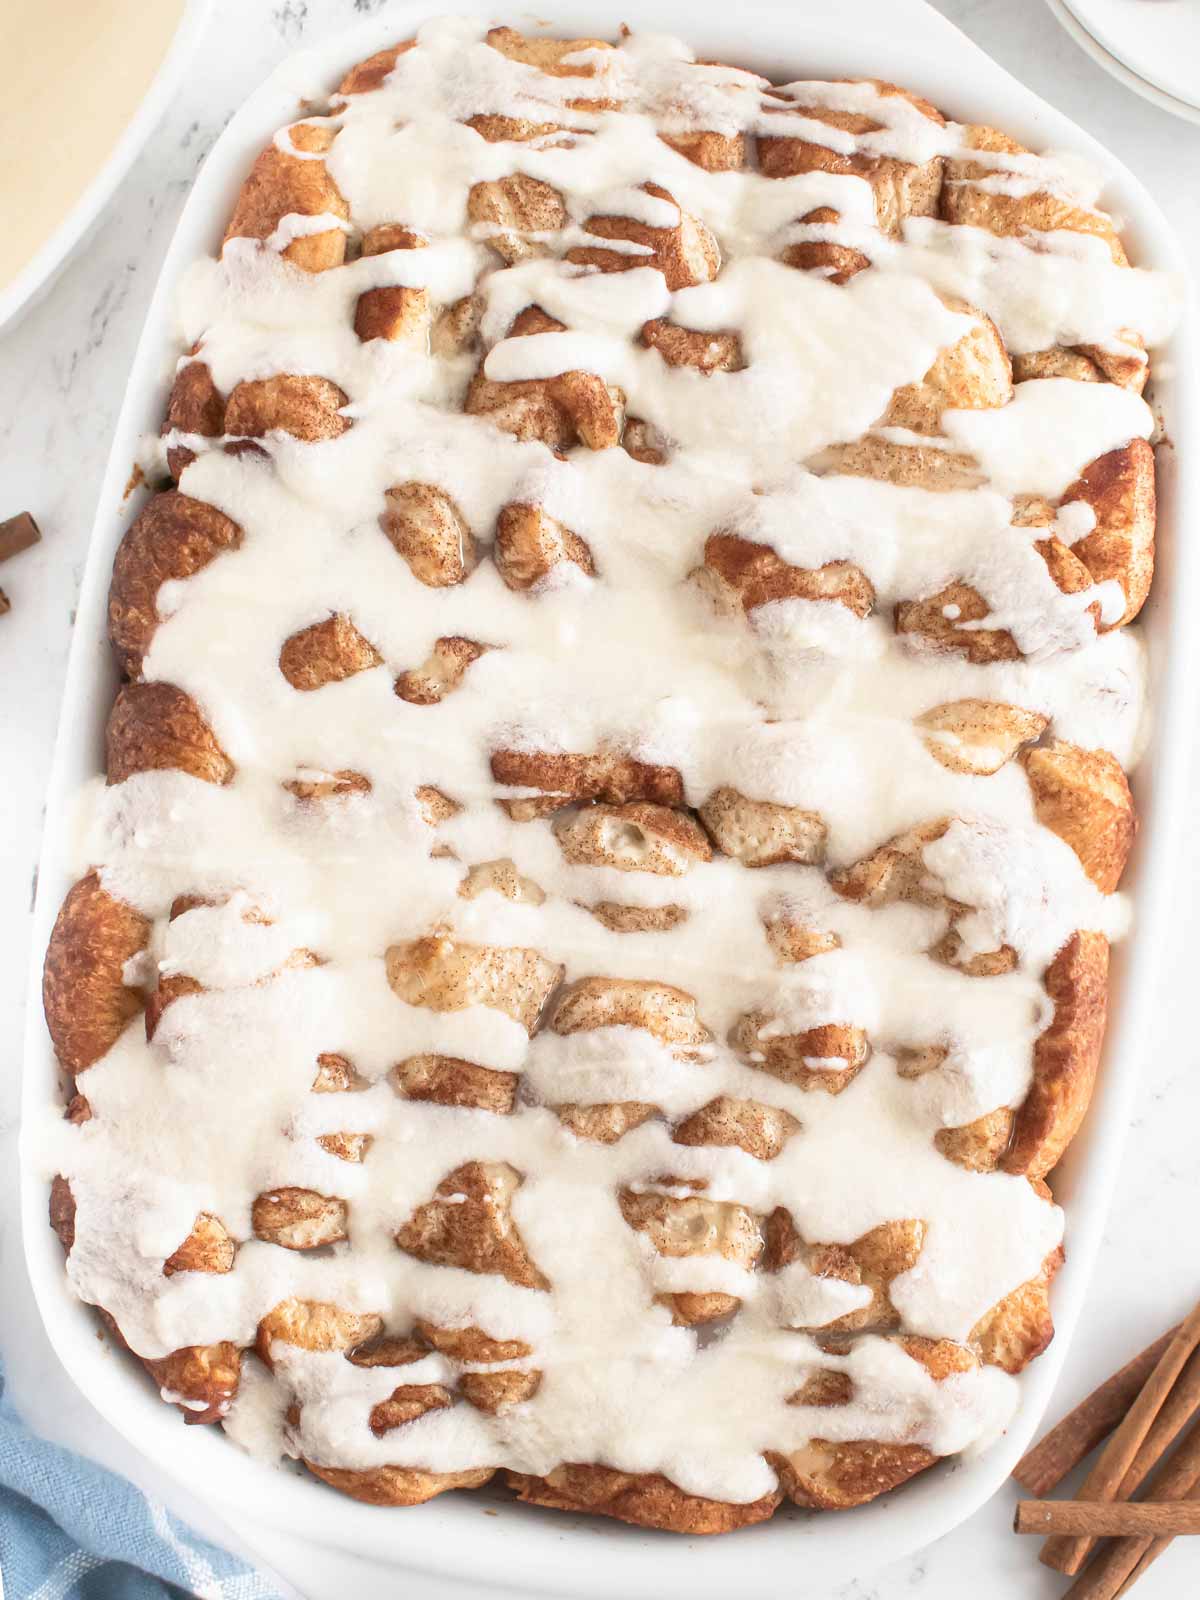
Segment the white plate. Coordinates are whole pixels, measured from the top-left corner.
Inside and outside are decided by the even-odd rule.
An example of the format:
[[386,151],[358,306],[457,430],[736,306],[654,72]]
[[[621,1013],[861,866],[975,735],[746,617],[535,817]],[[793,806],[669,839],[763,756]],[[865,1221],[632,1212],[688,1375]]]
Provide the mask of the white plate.
[[[711,1600],[755,1590],[770,1595],[831,1586],[921,1547],[963,1521],[1002,1484],[1037,1427],[1067,1350],[1104,1222],[1135,1097],[1156,973],[1155,947],[1165,936],[1177,835],[1187,791],[1186,757],[1196,720],[1200,673],[1190,666],[1196,636],[1192,600],[1200,578],[1200,542],[1178,536],[1200,522],[1200,452],[1160,451],[1160,566],[1141,627],[1149,649],[1158,734],[1133,786],[1145,826],[1130,875],[1139,931],[1114,957],[1112,1024],[1090,1117],[1055,1176],[1055,1192],[1067,1208],[1068,1259],[1054,1287],[1057,1339],[1023,1379],[1020,1407],[1006,1436],[978,1459],[945,1463],[896,1494],[838,1516],[780,1512],[770,1523],[716,1540],[690,1540],[488,1500],[451,1494],[414,1509],[376,1509],[342,1498],[302,1474],[271,1470],[239,1452],[217,1429],[184,1428],[134,1362],[97,1339],[94,1315],[68,1291],[59,1244],[46,1223],[47,1176],[38,1166],[32,1132],[57,1102],[59,1073],[42,1020],[39,977],[45,945],[62,896],[76,874],[71,823],[73,795],[100,767],[102,733],[117,678],[105,637],[105,600],[113,553],[135,507],[121,501],[138,437],[159,427],[170,378],[175,286],[194,257],[215,251],[250,162],[314,83],[333,84],[347,68],[443,9],[413,0],[394,0],[384,15],[281,66],[232,119],[196,181],[167,256],[135,359],[103,489],[80,600],[50,794],[36,910],[24,1088],[23,1213],[28,1268],[50,1339],[71,1375],[100,1411],[162,1469],[198,1494],[304,1536],[391,1563],[404,1571],[460,1580],[478,1593],[495,1584],[517,1585],[522,1593],[644,1600],[670,1593]],[[953,116],[997,124],[1034,148],[1069,148],[1101,164],[1111,175],[1102,200],[1124,218],[1132,258],[1145,265],[1183,271],[1183,254],[1146,191],[1087,135],[1025,89],[920,0],[777,0],[704,10],[680,0],[640,0],[638,26],[684,34],[701,55],[736,61],[778,77],[866,75],[895,79],[929,97]],[[1199,359],[1187,327],[1155,356],[1155,399],[1175,440],[1197,439]],[[556,0],[553,32],[612,35],[626,13],[599,0]],[[459,0],[458,9],[533,28],[533,21],[478,0]]]
[[[187,0],[180,22],[148,90],[112,150],[110,156],[60,224],[16,277],[0,290],[0,330],[28,308],[46,291],[69,257],[90,233],[114,192],[157,127],[184,74],[211,11],[212,0]],[[36,5],[40,0],[25,0]]]
[[1200,121],[1200,0],[1051,0],[1052,6],[1061,15],[1064,10],[1100,49],[1088,51],[1103,65],[1102,51],[1127,71],[1136,88],[1138,83],[1160,92],[1169,103],[1167,110],[1181,104]]

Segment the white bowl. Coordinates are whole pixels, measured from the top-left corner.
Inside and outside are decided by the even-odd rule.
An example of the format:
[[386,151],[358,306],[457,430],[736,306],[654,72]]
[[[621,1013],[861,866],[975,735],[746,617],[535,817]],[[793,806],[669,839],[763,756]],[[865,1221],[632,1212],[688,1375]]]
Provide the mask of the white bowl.
[[1189,121],[1200,123],[1200,7],[1195,0],[1046,0],[1052,12],[1085,52],[1115,79],[1155,105]]
[[[7,286],[0,287],[0,331],[30,307],[45,293],[72,253],[90,233],[116,189],[156,129],[182,79],[211,11],[213,0],[187,0],[179,24],[151,84],[106,161],[57,228]],[[41,0],[25,0],[36,5]]]
[[[1066,1353],[1107,1211],[1138,1083],[1159,942],[1166,934],[1175,850],[1187,789],[1186,759],[1196,722],[1200,673],[1191,666],[1200,575],[1200,542],[1183,534],[1200,524],[1200,453],[1186,446],[1198,437],[1197,352],[1188,326],[1155,356],[1155,400],[1181,450],[1160,451],[1160,570],[1140,627],[1148,644],[1157,724],[1155,740],[1133,783],[1144,826],[1130,874],[1138,931],[1114,958],[1111,1031],[1090,1116],[1054,1180],[1066,1209],[1068,1259],[1054,1287],[1055,1343],[1023,1376],[1020,1406],[1007,1435],[979,1458],[944,1463],[896,1493],[851,1512],[811,1515],[785,1509],[765,1525],[711,1541],[688,1539],[522,1507],[500,1497],[448,1495],[417,1509],[378,1509],[342,1498],[300,1472],[275,1471],[243,1454],[216,1429],[183,1427],[133,1361],[97,1338],[94,1314],[69,1293],[57,1240],[46,1223],[47,1176],[36,1160],[36,1126],[58,1102],[59,1072],[42,1019],[39,970],[53,919],[76,870],[71,805],[78,785],[96,774],[116,677],[105,635],[105,599],[113,553],[134,509],[120,498],[140,434],[157,430],[165,406],[176,282],[195,257],[215,251],[251,160],[295,110],[298,93],[315,82],[336,83],[348,66],[410,32],[440,8],[395,0],[382,16],[282,65],[234,116],[197,178],[165,262],[134,363],[102,493],[79,605],[51,786],[36,908],[24,1086],[23,1213],[28,1268],[49,1337],[68,1371],[96,1407],[161,1469],[213,1503],[254,1511],[262,1522],[417,1573],[464,1582],[473,1592],[516,1585],[522,1593],[648,1600],[672,1593],[707,1600],[755,1591],[774,1594],[833,1585],[919,1548],[962,1522],[1002,1485],[1039,1423]],[[891,78],[926,95],[953,116],[997,124],[1034,148],[1068,148],[1100,163],[1111,175],[1103,200],[1123,217],[1132,258],[1143,264],[1181,272],[1183,253],[1145,189],[1091,138],[1013,79],[921,0],[778,0],[703,10],[679,0],[639,0],[637,25],[685,35],[699,54],[759,68],[777,78],[864,75]],[[598,0],[556,0],[553,32],[612,35],[625,13]],[[459,10],[494,16],[485,0],[459,0]],[[494,20],[537,26],[511,10]]]

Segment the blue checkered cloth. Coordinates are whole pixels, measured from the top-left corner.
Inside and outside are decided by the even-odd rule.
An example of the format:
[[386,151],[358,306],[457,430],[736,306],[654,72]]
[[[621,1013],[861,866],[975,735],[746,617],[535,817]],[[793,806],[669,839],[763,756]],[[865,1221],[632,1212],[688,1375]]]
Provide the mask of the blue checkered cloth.
[[236,1557],[206,1542],[172,1515],[162,1503],[93,1462],[35,1436],[20,1422],[4,1393],[4,1372],[0,1365],[0,1600],[187,1600],[282,1600],[276,1585]]

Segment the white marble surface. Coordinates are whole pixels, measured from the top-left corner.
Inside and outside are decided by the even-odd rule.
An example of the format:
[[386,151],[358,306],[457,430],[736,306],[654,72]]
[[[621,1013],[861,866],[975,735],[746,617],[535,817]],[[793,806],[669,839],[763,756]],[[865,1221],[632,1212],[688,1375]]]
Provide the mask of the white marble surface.
[[[76,597],[100,478],[136,340],[161,259],[192,176],[232,110],[282,53],[377,11],[385,0],[219,0],[190,78],[160,131],[117,194],[95,234],[41,303],[0,340],[0,516],[28,507],[41,522],[45,541],[0,572],[14,610],[0,621],[0,722],[3,756],[0,790],[0,1029],[6,1070],[0,1072],[0,1338],[13,1394],[35,1425],[147,1482],[185,1514],[219,1532],[219,1525],[177,1485],[159,1480],[71,1387],[45,1341],[23,1278],[12,1192],[12,1155],[31,891],[39,845],[42,806]],[[1162,1002],[1145,1055],[1145,1083],[1087,1309],[1051,1412],[1059,1414],[1182,1311],[1200,1290],[1194,1232],[1200,1201],[1194,1130],[1200,1120],[1200,1045],[1184,998],[1194,990],[1193,953],[1200,935],[1200,841],[1193,832],[1179,865],[1174,939],[1161,958]],[[998,60],[1095,134],[1144,178],[1187,245],[1200,252],[1200,129],[1175,121],[1111,81],[1066,38],[1040,0],[937,0],[937,6]],[[1003,1493],[961,1528],[919,1555],[881,1573],[855,1575],[826,1600],[951,1600],[1057,1596],[1063,1582],[1037,1565],[1033,1545],[1009,1533],[1014,1494]],[[256,1525],[248,1511],[233,1533],[312,1600],[374,1599],[395,1593],[396,1577],[366,1563],[299,1544]],[[1200,1541],[1180,1541],[1138,1590],[1148,1600],[1175,1600],[1200,1586]],[[403,1581],[413,1600],[451,1600],[451,1591],[427,1581]],[[805,1594],[801,1569],[790,1593]]]

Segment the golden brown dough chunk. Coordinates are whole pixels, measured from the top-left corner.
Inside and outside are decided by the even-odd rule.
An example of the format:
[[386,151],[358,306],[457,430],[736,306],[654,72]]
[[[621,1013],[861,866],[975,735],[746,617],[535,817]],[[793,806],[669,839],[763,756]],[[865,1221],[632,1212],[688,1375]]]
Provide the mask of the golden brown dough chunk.
[[934,649],[960,651],[971,663],[980,665],[1020,659],[1020,649],[1008,629],[982,628],[976,626],[991,614],[991,607],[978,591],[966,583],[955,581],[926,599],[897,602],[894,611],[895,631],[901,635],[914,635]]
[[693,164],[710,173],[742,170],[746,165],[746,137],[740,133],[729,134],[711,130],[670,134],[660,133],[662,141]]
[[192,346],[190,357],[179,366],[173,383],[161,433],[176,431],[208,437],[220,437],[224,432],[224,398],[216,387],[209,367],[203,360],[195,359],[201,347],[197,344]]
[[394,688],[396,695],[412,705],[437,705],[462,683],[468,668],[492,647],[459,636],[445,636],[437,639],[430,654],[420,667],[403,672],[396,679]]
[[556,1509],[609,1516],[634,1525],[693,1535],[724,1533],[763,1521],[772,1515],[782,1496],[777,1492],[748,1503],[730,1503],[688,1494],[660,1474],[632,1474],[597,1464],[567,1463],[540,1478],[507,1470],[505,1477],[522,1502]]
[[467,215],[485,241],[509,265],[547,253],[546,241],[529,236],[556,233],[567,225],[568,215],[560,193],[551,185],[523,173],[514,173],[503,178],[475,183],[468,194]]
[[233,1342],[222,1341],[215,1344],[184,1347],[162,1358],[143,1358],[143,1363],[162,1391],[169,1393],[182,1412],[186,1423],[197,1425],[217,1422],[226,1415],[236,1395],[240,1379],[241,1352]]
[[706,376],[714,372],[734,372],[744,369],[746,364],[740,337],[735,331],[706,331],[690,329],[664,318],[650,320],[643,325],[640,336],[641,344],[656,351],[670,367],[690,367]]
[[125,533],[114,560],[108,603],[108,632],[124,673],[131,678],[141,677],[142,663],[160,621],[156,598],[163,583],[183,581],[203,569],[222,552],[239,549],[243,536],[241,526],[209,504],[173,490],[150,497]]
[[503,1415],[534,1396],[541,1384],[541,1372],[512,1370],[489,1373],[473,1372],[463,1373],[459,1379],[459,1389],[465,1399],[477,1409],[491,1415]]
[[365,775],[349,769],[340,769],[321,777],[313,777],[284,780],[280,786],[302,803],[317,802],[333,799],[341,799],[350,795],[370,792],[372,785]]
[[1143,392],[1149,377],[1149,366],[1144,339],[1132,329],[1120,329],[1116,335],[1125,349],[1090,345],[1067,347],[1057,346],[1038,352],[1029,352],[1012,357],[1014,382],[1059,377],[1088,382],[1113,382],[1138,394]]
[[581,62],[569,59],[585,52],[608,51],[613,47],[605,41],[593,38],[557,39],[526,35],[509,26],[491,28],[485,37],[487,44],[510,59],[532,66],[551,77],[574,77],[591,78],[597,74],[597,65],[592,62]]
[[[701,1196],[677,1196],[621,1189],[617,1198],[624,1220],[634,1230],[644,1234],[657,1254],[674,1259],[716,1255],[748,1272],[752,1271],[764,1247],[759,1218],[738,1203],[712,1200]],[[676,1325],[693,1326],[728,1317],[739,1309],[740,1297],[723,1291],[682,1291],[662,1294],[656,1298],[671,1309]]]
[[[975,626],[991,615],[991,605],[973,586],[957,579],[932,596],[896,602],[893,622],[897,633],[915,635],[932,649],[960,651],[973,665],[1021,659],[1022,652],[1013,634],[1007,629]],[[1077,594],[1091,588],[1095,580],[1079,555],[1052,535],[1034,542],[1033,549],[1041,556],[1056,587],[1064,594]],[[1084,609],[1097,629],[1101,628],[1101,608],[1099,599]]]
[[699,809],[698,815],[717,849],[748,867],[755,868],[791,862],[807,865],[818,864],[824,857],[827,830],[819,815],[799,807],[753,800],[731,788],[723,787],[714,791]]
[[622,806],[597,804],[558,817],[551,826],[566,859],[573,864],[608,867],[616,870],[649,872],[656,875],[683,876],[697,863],[711,861],[712,851],[704,832],[688,813],[638,800]]
[[48,1029],[59,1062],[69,1074],[79,1074],[106,1054],[144,1003],[141,991],[125,983],[125,967],[147,947],[151,924],[139,912],[107,893],[94,869],[74,884],[63,901],[48,944],[43,973],[43,1004]]
[[347,1206],[343,1200],[298,1187],[284,1187],[257,1196],[252,1206],[252,1226],[257,1238],[292,1250],[316,1249],[346,1239]]
[[374,1313],[356,1314],[332,1303],[304,1300],[292,1297],[280,1302],[259,1321],[256,1340],[256,1352],[268,1367],[272,1366],[272,1345],[276,1342],[315,1352],[350,1351],[378,1337],[383,1332],[383,1318]]
[[835,1280],[870,1291],[870,1300],[864,1305],[820,1325],[823,1335],[899,1328],[902,1319],[889,1298],[892,1281],[915,1267],[925,1242],[927,1225],[919,1219],[905,1218],[888,1221],[872,1229],[849,1244],[808,1243],[801,1237],[788,1210],[777,1207],[765,1221],[766,1252],[763,1265],[773,1273],[800,1261],[818,1278]]
[[511,858],[500,858],[471,866],[457,888],[461,898],[474,899],[484,893],[493,892],[515,903],[542,905],[545,900],[545,893],[534,881],[520,874]]
[[1153,576],[1155,545],[1156,503],[1154,450],[1145,440],[1136,439],[1092,461],[1063,495],[1063,506],[1079,501],[1092,506],[1097,526],[1071,546],[1072,554],[1082,561],[1096,583],[1114,578],[1121,585],[1127,605],[1118,619],[1101,625],[1102,631],[1127,624],[1137,615],[1145,601]]
[[152,682],[123,685],[117,694],[106,729],[106,757],[107,783],[119,784],[139,771],[178,769],[205,782],[225,784],[231,781],[235,770],[191,696],[169,684]]
[[[592,449],[609,449],[619,444],[625,397],[596,374],[574,369],[548,378],[502,381],[487,378],[482,364],[469,385],[464,408],[468,414],[486,416],[494,425],[522,441],[539,440],[558,454],[578,443]],[[507,339],[565,332],[565,325],[545,313],[539,306],[529,306],[515,318],[506,335]]]
[[[966,152],[992,153],[1002,157],[1030,156],[1022,146],[996,129],[976,124],[963,129],[963,156],[949,160],[940,198],[940,215],[951,223],[983,229],[999,236],[1022,236],[1028,233],[1065,231],[1088,234],[1103,240],[1117,266],[1128,266],[1127,256],[1109,216],[1046,190],[1023,193],[992,192],[976,182],[1009,169],[983,159],[973,159]],[[1028,160],[1036,168],[1036,157]]]
[[338,94],[346,96],[376,91],[381,87],[394,69],[399,57],[416,46],[417,40],[411,39],[393,45],[358,63],[348,72],[339,85]]
[[488,143],[540,141],[540,148],[573,148],[577,139],[562,123],[548,122],[534,122],[524,118],[512,118],[493,113],[480,113],[468,118],[465,125],[469,127]]
[[[331,148],[338,131],[330,122],[318,120],[293,124],[283,136],[292,149],[281,149],[275,140],[259,155],[243,186],[224,241],[240,237],[265,240],[271,237],[286,216],[349,218],[349,209],[321,157]],[[289,262],[307,272],[317,272],[343,264],[347,237],[341,228],[335,227],[294,237],[281,252]]]
[[[935,1463],[936,1456],[921,1445],[872,1441],[835,1442],[815,1437],[793,1453],[768,1452],[767,1459],[778,1474],[783,1490],[797,1505],[826,1510],[840,1510],[863,1504],[896,1487]],[[936,1382],[972,1369],[978,1364],[970,1351],[949,1341],[909,1337],[895,1341],[906,1353],[922,1364]]]
[[859,618],[867,616],[875,603],[874,587],[859,567],[847,561],[831,561],[814,570],[789,565],[770,545],[753,542],[732,534],[716,533],[706,540],[703,566],[698,572],[705,590],[722,604],[723,609],[751,614],[756,608],[777,601],[795,599],[842,604]]
[[1049,722],[1046,716],[1007,703],[968,698],[933,707],[915,720],[929,754],[950,772],[980,776],[993,775],[1014,756],[1021,746],[1040,737]]
[[362,1164],[374,1140],[371,1135],[341,1131],[317,1136],[316,1142],[325,1151],[336,1158],[352,1164]]
[[742,1100],[722,1095],[698,1109],[677,1126],[673,1135],[674,1142],[690,1146],[736,1146],[759,1160],[772,1160],[781,1152],[788,1139],[800,1129],[799,1121],[783,1109],[751,1100]]
[[[871,265],[870,257],[857,248],[829,239],[796,240],[781,251],[779,259],[786,265],[799,270],[811,271],[838,286],[844,285],[854,276]],[[841,222],[841,213],[830,206],[813,208],[799,219],[802,225],[832,225]]]
[[672,904],[655,906],[624,905],[613,901],[602,901],[585,907],[609,931],[620,933],[666,932],[686,921],[690,912],[684,907]]
[[417,788],[414,793],[423,821],[430,827],[434,828],[458,814],[463,809],[460,805],[435,786],[425,785]]
[[1042,981],[1054,1008],[1053,1019],[1034,1044],[1033,1082],[1016,1115],[1012,1139],[1002,1161],[1004,1170],[1040,1179],[1056,1165],[1085,1117],[1094,1084],[1104,1032],[1107,1002],[1108,942],[1101,934],[1083,930],[1072,935],[1047,969]]
[[677,219],[663,226],[653,226],[625,215],[591,215],[583,226],[589,235],[639,247],[635,252],[590,245],[574,247],[566,252],[566,259],[575,264],[594,267],[605,273],[651,267],[661,272],[671,292],[712,280],[719,272],[720,254],[711,230],[680,206],[668,191],[655,182],[641,184],[641,191],[675,212]]
[[345,1351],[345,1358],[353,1365],[367,1369],[410,1365],[424,1358],[428,1353],[428,1346],[420,1338],[381,1333],[363,1343]]
[[274,431],[282,431],[303,442],[317,442],[338,437],[351,426],[351,420],[339,414],[349,398],[342,389],[326,378],[308,375],[281,374],[270,378],[239,382],[230,394],[225,414],[226,432],[231,435],[259,439]]
[[905,901],[947,912],[948,924],[944,936],[928,951],[932,958],[959,969],[968,976],[983,977],[999,975],[1012,971],[1017,965],[1017,952],[1008,943],[993,951],[982,951],[964,957],[961,938],[955,926],[956,919],[972,908],[947,896],[924,863],[924,848],[944,836],[953,819],[944,818],[921,825],[897,836],[858,862],[829,874],[829,883],[840,896],[874,907]]
[[302,1457],[306,1469],[327,1484],[354,1499],[376,1506],[413,1506],[422,1504],[449,1490],[477,1488],[487,1483],[495,1473],[493,1468],[437,1473],[417,1468],[388,1465],[365,1469],[353,1469],[324,1466]]
[[398,1386],[389,1397],[373,1406],[369,1418],[370,1431],[378,1438],[434,1410],[445,1409],[454,1403],[449,1391],[440,1384]]
[[677,1196],[624,1189],[617,1194],[620,1208],[628,1226],[647,1235],[658,1254],[674,1258],[716,1254],[750,1271],[764,1248],[759,1220],[750,1211],[737,1203],[711,1200],[701,1196]]
[[497,520],[493,557],[498,571],[506,586],[513,591],[530,591],[542,584],[562,564],[573,565],[589,578],[597,572],[587,543],[559,521],[547,515],[541,507],[525,503],[509,503],[501,509]]
[[361,244],[361,254],[366,257],[387,253],[397,250],[428,248],[429,241],[424,235],[400,223],[383,223],[370,228],[364,233]]
[[1025,751],[1020,759],[1028,777],[1037,820],[1065,841],[1075,853],[1088,876],[1102,893],[1112,893],[1117,887],[1135,838],[1136,820],[1129,784],[1118,761],[1106,750],[1086,750],[1058,739]]
[[380,665],[383,659],[346,616],[336,613],[322,622],[313,624],[289,637],[280,649],[279,670],[295,690],[311,692]]
[[880,424],[934,436],[941,435],[941,416],[944,409],[987,409],[1005,406],[1013,397],[1011,364],[1005,344],[990,317],[961,301],[946,297],[947,308],[972,318],[971,329],[954,343],[941,349],[922,381],[896,389]]
[[428,336],[432,321],[432,305],[428,289],[401,285],[388,285],[368,289],[359,296],[355,306],[354,331],[362,342],[381,339],[391,342],[403,341],[422,344]]
[[800,1406],[839,1406],[849,1404],[853,1397],[854,1385],[849,1373],[833,1369],[816,1367],[795,1394],[788,1397],[786,1404]]
[[644,419],[629,417],[626,422],[622,437],[622,448],[635,460],[645,465],[655,466],[664,464],[668,454],[667,443],[660,431]]
[[236,1250],[234,1241],[218,1218],[207,1212],[200,1212],[188,1235],[177,1249],[164,1261],[163,1274],[169,1277],[178,1273],[195,1271],[213,1274],[225,1273],[232,1269]]
[[[176,432],[207,438],[217,438],[224,434],[225,397],[217,390],[206,362],[192,359],[183,363],[177,371],[160,434],[165,435]],[[176,480],[196,456],[190,447],[174,444],[167,447],[168,470]],[[198,344],[192,347],[190,354],[194,357],[200,348]]]
[[50,1190],[48,1215],[51,1227],[56,1234],[66,1255],[70,1255],[75,1243],[76,1205],[69,1181],[60,1174],[53,1178]]
[[1009,1107],[1000,1107],[967,1124],[939,1129],[934,1138],[935,1147],[949,1160],[971,1171],[994,1171],[999,1167],[1009,1146],[1016,1115]]
[[426,1343],[455,1362],[486,1365],[524,1359],[533,1353],[531,1346],[520,1340],[503,1340],[494,1338],[478,1327],[443,1327],[418,1318],[414,1329]]
[[506,1116],[513,1111],[519,1074],[480,1066],[458,1058],[429,1054],[412,1056],[393,1067],[389,1075],[396,1090],[406,1099],[456,1107],[467,1107]]
[[784,903],[769,908],[763,915],[763,924],[768,944],[779,962],[786,964],[797,964],[842,947],[842,941],[837,934],[814,927],[804,914]]
[[756,1011],[745,1014],[732,1028],[728,1042],[749,1065],[803,1089],[820,1089],[838,1095],[849,1085],[866,1064],[872,1051],[865,1029],[848,1023],[827,1023],[793,1033],[778,1033],[779,1020],[768,1012]]
[[380,518],[380,525],[396,550],[405,560],[418,581],[432,587],[449,587],[463,582],[478,560],[476,542],[458,506],[448,494],[436,485],[412,481],[394,486],[386,491],[386,507]]
[[934,492],[949,492],[980,487],[986,479],[974,456],[934,446],[902,444],[874,433],[852,442],[830,446],[819,458],[821,470],[882,480],[906,488],[919,488]]
[[430,336],[430,352],[446,361],[478,349],[482,307],[479,296],[468,296],[461,298],[441,311],[434,323]]
[[195,978],[183,973],[166,973],[161,975],[156,986],[147,997],[144,1016],[146,1037],[148,1042],[153,1040],[165,1011],[175,1001],[183,997],[203,993],[203,986]]
[[[999,1107],[964,1126],[941,1128],[935,1135],[934,1144],[946,1158],[974,1172],[1004,1170],[1039,1183],[1060,1159],[1086,1114],[1094,1083],[1106,1019],[1108,944],[1100,934],[1078,932],[1065,944],[1042,978],[1053,1007],[1051,1021],[1034,1044],[1032,1081],[1019,1108]],[[901,1076],[915,1077],[940,1065],[947,1053],[943,1045],[902,1053],[910,1059],[900,1065]]]
[[[182,1347],[161,1358],[137,1357],[158,1386],[163,1397],[180,1409],[187,1424],[209,1424],[224,1418],[236,1393],[240,1378],[241,1351],[233,1342],[223,1341],[215,1344]],[[56,1177],[51,1189],[51,1222],[68,1255],[74,1243],[74,1201],[65,1178]],[[130,1350],[115,1318],[100,1305],[94,1309],[118,1349]]]
[[[938,155],[919,165],[856,151],[845,155],[825,145],[805,138],[760,136],[758,143],[760,169],[766,177],[783,178],[814,171],[865,178],[872,188],[877,224],[883,233],[899,237],[905,217],[916,215],[936,216],[942,184],[943,160]],[[837,130],[859,136],[879,131],[884,125],[863,112],[805,104],[803,83],[774,93],[777,105],[768,97],[764,109],[796,112]],[[882,99],[900,96],[924,118],[941,127],[945,118],[927,101],[889,82],[868,78]]]
[[697,1059],[696,1049],[711,1042],[712,1034],[697,1017],[695,998],[679,988],[653,981],[599,977],[588,977],[569,985],[558,1000],[550,1024],[554,1032],[564,1035],[605,1027],[625,1026],[644,1029],[683,1060]]
[[434,1199],[418,1207],[395,1237],[400,1250],[432,1264],[454,1266],[472,1273],[501,1276],[516,1286],[546,1291],[551,1285],[532,1261],[511,1214],[512,1197],[524,1179],[508,1163],[471,1161],[454,1170],[436,1186]]
[[442,935],[436,935],[389,947],[386,953],[387,979],[395,993],[406,1003],[439,1011],[452,1011],[483,1004],[502,1011],[533,1034],[545,1003],[562,978],[563,966],[547,960],[536,950],[477,945]]
[[1050,1285],[1065,1256],[1060,1246],[1055,1248],[1046,1258],[1036,1276],[1007,1295],[986,1313],[972,1330],[968,1342],[986,1365],[993,1365],[1015,1375],[1045,1350],[1053,1338],[1054,1328],[1049,1302]]
[[640,1126],[659,1113],[656,1105],[647,1102],[625,1101],[588,1104],[566,1103],[556,1107],[555,1112],[561,1122],[575,1137],[605,1144],[617,1143],[626,1133]]
[[501,802],[515,819],[525,820],[577,803],[600,800],[617,806],[644,799],[658,805],[680,807],[684,803],[683,783],[677,769],[649,764],[615,750],[602,750],[592,754],[501,749],[491,755],[491,773],[497,784],[538,790],[538,797]]

